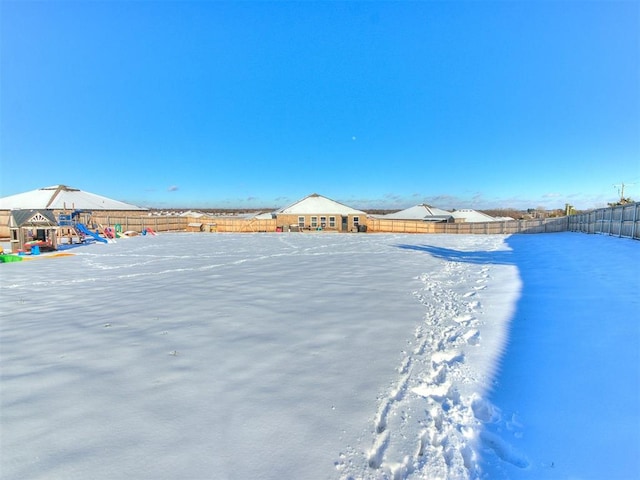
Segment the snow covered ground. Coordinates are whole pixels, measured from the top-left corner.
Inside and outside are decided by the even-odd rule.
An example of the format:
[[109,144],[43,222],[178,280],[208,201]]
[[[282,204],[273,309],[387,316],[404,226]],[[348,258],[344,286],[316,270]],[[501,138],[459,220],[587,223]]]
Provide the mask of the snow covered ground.
[[581,234],[486,236],[323,234],[169,234],[123,239],[114,244],[77,247],[74,256],[0,265],[0,478],[5,479],[387,479],[558,478],[627,480],[640,477],[640,325],[638,321],[640,245],[637,241]]

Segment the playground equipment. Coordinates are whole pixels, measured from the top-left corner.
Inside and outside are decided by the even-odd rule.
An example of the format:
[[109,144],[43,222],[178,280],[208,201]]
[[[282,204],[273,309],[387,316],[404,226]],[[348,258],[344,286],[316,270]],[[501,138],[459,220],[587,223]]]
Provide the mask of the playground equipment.
[[[119,238],[125,238],[138,235],[141,233],[133,230],[123,231],[122,224],[116,224],[113,226],[104,226],[98,223],[93,219],[90,211],[82,210],[75,210],[69,213],[59,214],[58,218],[59,236],[68,238],[68,243],[73,243],[74,237],[78,237],[80,242],[83,243],[87,240],[94,240],[103,243],[115,242]],[[156,235],[156,233],[151,227],[143,227],[141,235]],[[88,227],[92,224],[92,228]]]
[[0,255],[0,263],[2,263],[19,262],[23,260],[22,256],[7,254],[3,253],[1,254]]
[[[74,232],[79,238],[83,244],[88,238],[103,243],[109,243],[108,239],[101,236],[98,230],[94,231],[88,228],[86,223],[91,222],[91,212],[83,210],[75,210],[69,214],[60,214],[58,217],[58,224],[60,228],[60,237],[69,237],[69,243],[73,242]],[[105,233],[107,237],[109,236]]]
[[56,242],[58,228],[57,221],[52,212],[45,210],[21,209],[11,210],[9,221],[10,241],[11,252],[26,251],[30,250],[33,245],[37,245],[41,250],[55,250],[57,246]]
[[100,236],[97,232],[93,232],[86,227],[87,226],[82,223],[76,223],[75,228],[77,230],[84,235],[87,236],[93,237],[94,239],[103,243],[108,243],[108,240]]

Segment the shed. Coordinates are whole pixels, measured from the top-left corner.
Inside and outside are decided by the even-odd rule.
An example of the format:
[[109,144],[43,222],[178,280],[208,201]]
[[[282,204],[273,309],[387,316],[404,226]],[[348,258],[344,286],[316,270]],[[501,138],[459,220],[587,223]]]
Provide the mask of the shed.
[[192,223],[188,223],[186,230],[188,232],[202,232],[203,230],[203,223],[197,222],[190,222]]
[[51,210],[29,209],[19,209],[10,211],[9,223],[11,250],[16,253],[20,250],[30,250],[33,245],[38,245],[40,249],[47,250],[57,250],[57,234],[58,224],[54,214]]

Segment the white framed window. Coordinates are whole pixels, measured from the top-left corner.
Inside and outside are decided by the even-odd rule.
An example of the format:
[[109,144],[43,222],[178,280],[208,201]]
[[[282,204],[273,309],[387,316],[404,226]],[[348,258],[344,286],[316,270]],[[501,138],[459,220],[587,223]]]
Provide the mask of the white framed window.
[[353,219],[353,224],[354,226],[358,226],[359,224],[359,218],[358,216],[354,216]]
[[303,216],[299,216],[298,219],[298,225],[300,228],[304,228],[305,224],[305,217]]
[[327,224],[327,217],[325,216],[321,216],[320,219],[320,225],[322,228],[326,228]]
[[318,225],[318,217],[316,216],[311,216],[311,226],[312,228],[316,228]]
[[330,216],[329,219],[329,227],[331,228],[335,228],[336,226],[336,217],[334,216]]

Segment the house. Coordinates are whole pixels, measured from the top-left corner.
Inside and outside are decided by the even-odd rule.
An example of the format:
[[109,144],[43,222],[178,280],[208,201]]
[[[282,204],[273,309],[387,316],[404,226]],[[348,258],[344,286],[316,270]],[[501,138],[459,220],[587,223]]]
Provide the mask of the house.
[[410,220],[418,220],[428,222],[453,222],[454,220],[452,213],[426,204],[420,204],[397,212],[380,216],[381,219]]
[[0,198],[0,210],[27,209],[66,210],[98,210],[121,211],[147,211],[148,209],[129,204],[102,196],[87,192],[64,185],[55,185],[23,193]]
[[12,210],[27,210],[50,211],[55,216],[77,210],[106,212],[129,213],[139,215],[148,212],[147,208],[140,207],[84,191],[64,185],[55,185],[27,192],[0,198],[0,238],[9,237],[8,225]]
[[354,231],[366,231],[366,213],[360,210],[355,209],[315,193],[314,193],[286,207],[280,209],[272,214],[276,219],[277,229],[283,231],[324,230],[341,232]]

